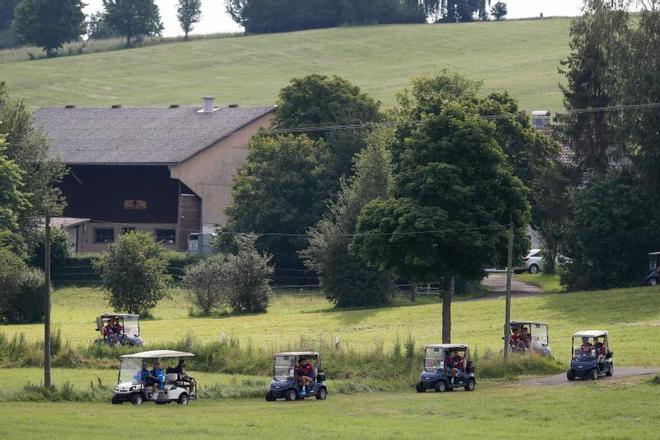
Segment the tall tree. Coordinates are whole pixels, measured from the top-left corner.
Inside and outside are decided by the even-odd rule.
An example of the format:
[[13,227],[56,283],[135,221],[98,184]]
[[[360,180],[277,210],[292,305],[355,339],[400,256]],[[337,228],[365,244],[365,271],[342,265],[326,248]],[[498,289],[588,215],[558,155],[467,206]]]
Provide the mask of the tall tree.
[[507,4],[505,2],[497,1],[499,2],[495,3],[491,9],[491,15],[496,19],[494,20],[499,21],[504,20],[508,12]]
[[90,39],[103,39],[122,36],[120,34],[109,26],[106,19],[106,15],[104,11],[99,11],[90,15],[87,27],[87,34]]
[[30,206],[27,198],[23,191],[23,184],[22,180],[24,173],[16,163],[5,155],[7,147],[4,136],[0,136],[0,233],[6,233],[11,232],[16,233],[19,229],[18,221],[19,213],[25,210]]
[[585,172],[606,173],[612,164],[619,163],[630,154],[621,131],[616,128],[625,126],[624,116],[620,112],[600,111],[580,112],[581,109],[607,107],[626,103],[623,84],[627,77],[627,71],[631,64],[629,43],[630,39],[629,14],[623,0],[586,0],[584,15],[573,20],[571,27],[570,56],[561,63],[560,72],[566,76],[567,84],[560,86],[564,95],[564,102],[568,115],[562,118],[564,139],[575,153],[578,166]]
[[16,6],[22,1],[20,0],[0,0],[0,31],[6,30],[10,28]]
[[310,229],[309,247],[301,253],[307,266],[318,274],[322,288],[327,297],[339,307],[384,305],[392,299],[393,277],[391,273],[370,267],[348,251],[352,236],[356,231],[357,220],[360,210],[371,200],[388,197],[391,180],[391,173],[388,148],[393,139],[390,128],[378,128],[367,137],[368,146],[357,155],[355,161],[355,175],[347,182],[343,180],[341,189],[336,200],[331,201],[329,208],[323,219]]
[[468,22],[476,20],[482,20],[487,19],[488,15],[487,5],[490,5],[490,0],[431,0],[426,3],[428,3],[427,10],[435,11],[439,22],[449,23]]
[[186,41],[188,38],[188,34],[193,30],[193,26],[201,20],[201,0],[178,0],[177,16],[182,29],[184,31]]
[[[276,129],[287,129],[304,127],[321,128],[328,126],[346,125],[380,121],[382,117],[379,110],[380,104],[347,80],[336,76],[329,77],[322,75],[313,74],[308,76],[291,80],[291,84],[280,91],[277,107],[277,115],[274,125]],[[328,166],[336,189],[340,177],[351,173],[352,162],[355,155],[366,145],[362,130],[320,130],[308,132],[308,137],[324,140],[330,154],[326,157],[329,161]]]
[[27,192],[28,207],[18,213],[18,232],[32,247],[37,239],[36,230],[40,228],[43,216],[47,213],[53,216],[61,214],[65,203],[57,186],[65,173],[65,167],[60,161],[48,154],[49,147],[46,137],[34,124],[32,115],[23,102],[10,97],[7,92],[4,84],[0,83],[0,132],[5,135],[8,148],[4,154],[19,166],[23,172],[23,185]]
[[145,36],[160,35],[164,27],[162,23],[158,6],[151,0],[103,0],[107,24],[117,32],[126,37],[126,42],[127,46],[131,46],[136,40],[139,40]]
[[453,277],[468,279],[481,278],[484,268],[505,256],[507,245],[507,225],[514,222],[518,242],[526,242],[526,226],[529,221],[529,206],[525,187],[513,173],[496,138],[496,130],[493,123],[481,117],[471,103],[473,99],[469,89],[466,97],[462,96],[462,86],[473,87],[461,77],[445,75],[433,78],[419,78],[413,82],[412,93],[401,95],[392,154],[393,172],[393,189],[391,198],[369,202],[361,211],[352,245],[353,252],[375,267],[392,271],[411,282],[446,281],[447,288],[443,300],[443,342],[451,342],[451,299],[450,282]]
[[42,47],[49,57],[55,55],[57,49],[61,48],[64,43],[78,39],[86,30],[84,14],[82,10],[84,6],[81,0],[22,0],[20,4],[15,8],[12,26],[18,36],[22,41]]
[[305,232],[320,219],[325,209],[325,202],[333,193],[326,165],[327,148],[322,140],[313,140],[306,136],[296,136],[289,135],[272,137],[256,136],[250,143],[247,161],[239,170],[232,189],[232,201],[226,212],[228,217],[226,230],[233,232],[254,232],[261,235],[257,243],[261,249],[267,250],[273,257],[276,267],[287,268],[302,268],[297,252],[306,247]]

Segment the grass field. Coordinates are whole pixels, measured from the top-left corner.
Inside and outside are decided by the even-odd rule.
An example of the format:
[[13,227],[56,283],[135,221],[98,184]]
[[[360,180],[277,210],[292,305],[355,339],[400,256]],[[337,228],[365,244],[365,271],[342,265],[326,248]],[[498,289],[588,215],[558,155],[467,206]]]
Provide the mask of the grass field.
[[312,73],[336,74],[349,79],[388,107],[394,105],[395,93],[407,85],[412,76],[448,69],[460,71],[470,78],[484,81],[484,92],[507,90],[528,110],[542,109],[560,110],[562,99],[558,86],[561,78],[557,70],[560,60],[568,55],[569,19],[549,19],[446,25],[405,25],[349,27],[237,38],[211,39],[52,59],[0,64],[0,79],[6,82],[12,92],[26,98],[29,106],[42,106],[72,104],[83,106],[106,106],[117,104],[137,106],[178,104],[198,104],[202,96],[215,95],[222,104],[237,102],[243,105],[274,104],[278,91],[292,78]]
[[492,384],[480,385],[473,394],[462,391],[440,395],[433,393],[377,393],[352,396],[330,394],[327,402],[307,401],[295,403],[267,403],[261,400],[197,401],[184,408],[176,405],[160,406],[146,404],[139,408],[128,405],[118,407],[105,403],[0,403],[0,437],[4,439],[60,438],[81,439],[112,437],[169,438],[287,438],[298,436],[308,439],[343,439],[460,438],[464,439],[521,438],[547,439],[568,438],[595,438],[628,439],[657,438],[657,428],[660,417],[660,385],[651,385],[647,377],[619,382],[580,383],[543,389]]
[[548,274],[541,272],[540,273],[534,274],[526,273],[516,274],[515,277],[521,281],[535,285],[541,288],[544,293],[560,293],[564,290],[560,283],[560,276],[557,274]]
[[[409,334],[416,339],[417,347],[440,340],[441,305],[432,297],[415,306],[401,299],[395,307],[354,310],[336,310],[322,295],[309,293],[280,294],[275,297],[267,314],[218,318],[188,318],[189,303],[183,292],[176,290],[155,309],[155,318],[142,323],[142,333],[147,343],[175,341],[189,334],[203,341],[215,340],[221,335],[236,337],[243,343],[268,349],[295,348],[302,337],[310,341],[339,337],[342,344],[357,349],[384,345],[388,351],[398,337],[402,342]],[[566,361],[570,350],[570,336],[577,330],[601,327],[610,331],[612,348],[620,365],[660,366],[660,288],[637,288],[595,292],[586,292],[513,298],[512,318],[546,321],[550,326],[551,345],[557,357]],[[455,301],[453,308],[453,341],[467,343],[482,354],[486,349],[499,350],[504,312],[504,298],[488,298],[468,301]],[[61,329],[62,337],[76,345],[90,343],[95,337],[94,317],[107,310],[102,291],[86,289],[65,289],[55,291],[53,303],[53,325]],[[42,325],[0,326],[0,331],[8,336],[23,332],[31,341],[42,338]]]

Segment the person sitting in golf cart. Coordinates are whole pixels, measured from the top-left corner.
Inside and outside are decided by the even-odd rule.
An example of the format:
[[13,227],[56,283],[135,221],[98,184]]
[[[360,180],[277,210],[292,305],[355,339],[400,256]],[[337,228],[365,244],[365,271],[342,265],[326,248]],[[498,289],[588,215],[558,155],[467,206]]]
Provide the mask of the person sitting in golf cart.
[[108,343],[113,344],[119,342],[116,334],[115,333],[111,322],[108,319],[102,329],[102,333],[103,337]]
[[146,381],[145,385],[153,387],[152,392],[155,401],[158,395],[158,390],[164,389],[165,379],[166,377],[164,371],[161,367],[160,362],[156,361],[153,365],[153,370],[149,374]]
[[523,349],[529,349],[531,341],[531,335],[529,332],[528,328],[524,326],[522,329],[522,334],[521,334],[519,346]]
[[122,342],[124,333],[124,328],[120,323],[117,317],[113,318],[112,330],[114,335],[118,342]]
[[315,376],[315,371],[314,367],[308,359],[300,358],[298,366],[296,369],[296,374],[298,381],[298,383],[301,387],[306,388],[306,386],[314,380]]
[[582,339],[582,343],[580,347],[580,353],[584,355],[587,355],[591,353],[591,349],[593,348],[593,344],[589,341],[589,337],[583,336]]
[[520,339],[519,329],[517,327],[513,327],[515,328],[512,328],[512,333],[510,337],[510,345],[512,349],[514,349],[518,347],[520,342],[521,337]]
[[178,363],[176,367],[170,367],[166,368],[166,374],[175,374],[177,375],[177,379],[180,380],[184,381],[188,379],[189,377],[186,373],[184,369],[185,367],[185,359],[181,358]]
[[451,378],[450,380],[451,384],[454,384],[455,378],[461,375],[463,368],[464,360],[459,351],[454,351],[452,356],[451,356],[447,365],[447,373]]

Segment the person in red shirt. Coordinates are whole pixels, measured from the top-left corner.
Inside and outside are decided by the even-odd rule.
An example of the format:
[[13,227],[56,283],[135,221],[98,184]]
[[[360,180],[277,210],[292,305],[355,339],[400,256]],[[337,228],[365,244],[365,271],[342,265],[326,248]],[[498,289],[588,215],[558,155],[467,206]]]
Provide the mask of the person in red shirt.
[[298,383],[301,387],[305,387],[314,380],[315,376],[315,371],[314,366],[310,363],[308,359],[300,359],[299,364],[296,370],[297,377],[298,379]]
[[464,360],[459,351],[455,351],[453,355],[450,360],[449,366],[450,366],[449,370],[449,374],[451,378],[450,380],[451,384],[454,384],[455,378],[459,376],[462,372]]
[[510,337],[510,344],[511,348],[515,350],[518,346],[520,342],[519,328],[512,328],[512,333]]
[[589,341],[589,337],[584,336],[583,338],[582,336],[582,344],[580,348],[581,353],[585,355],[590,353],[593,346]]

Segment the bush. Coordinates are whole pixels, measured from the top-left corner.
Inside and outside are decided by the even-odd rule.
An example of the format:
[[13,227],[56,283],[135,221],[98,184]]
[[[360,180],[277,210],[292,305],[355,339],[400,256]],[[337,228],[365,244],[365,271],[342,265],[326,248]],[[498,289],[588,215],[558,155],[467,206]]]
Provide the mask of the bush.
[[14,323],[32,323],[43,322],[44,312],[44,302],[45,274],[41,269],[35,268],[30,268],[23,273],[21,281],[21,292],[14,304],[14,308],[15,318],[11,321]]
[[227,298],[226,292],[224,284],[225,276],[223,271],[225,259],[223,255],[216,255],[186,267],[184,276],[182,281],[184,287],[190,290],[190,295],[191,299],[200,310],[204,316],[210,315],[213,310],[226,302]]
[[488,379],[503,378],[514,379],[524,376],[557,374],[565,371],[566,367],[555,359],[536,355],[512,353],[508,360],[505,361],[501,355],[488,352],[481,358],[475,356],[475,363],[477,374],[480,378]]
[[45,275],[40,269],[28,268],[19,257],[5,249],[0,249],[0,321],[8,323],[28,323],[41,322],[43,318],[43,299],[45,283]]
[[164,247],[154,241],[153,237],[149,234],[138,232],[132,232],[122,236],[110,246],[108,253],[102,256],[96,264],[102,274],[103,285],[109,292],[108,301],[115,310],[144,315],[148,315],[150,310],[157,305],[158,301],[165,297],[167,284],[170,278],[165,272],[167,265]]
[[271,255],[263,255],[258,252],[255,246],[257,236],[253,234],[241,234],[233,237],[238,250],[236,254],[231,254],[226,257],[226,261],[223,265],[223,270],[227,291],[227,302],[234,313],[260,313],[265,312],[268,306],[272,290],[269,284],[270,278],[273,272],[273,267],[270,263]]
[[[51,267],[61,266],[70,255],[70,243],[68,235],[62,228],[51,228]],[[39,228],[31,239],[29,254],[29,263],[30,265],[44,269],[45,259],[45,252],[44,248],[45,236],[45,229]]]

